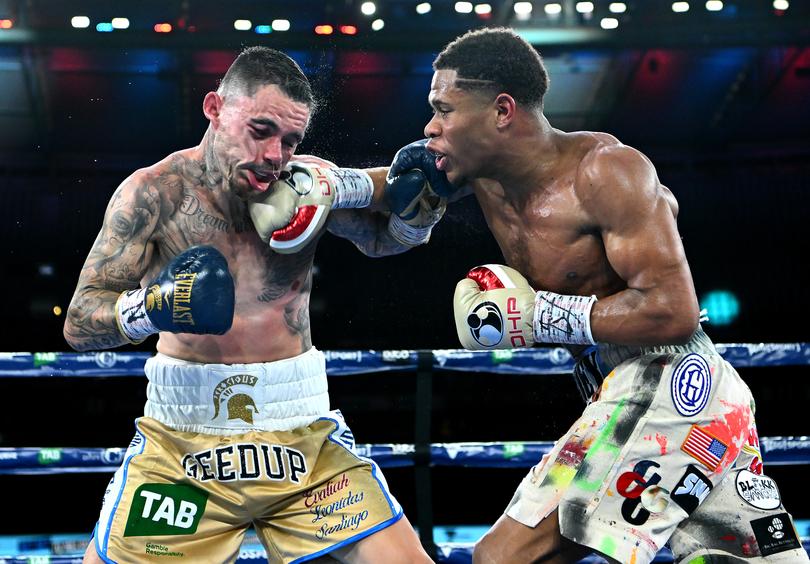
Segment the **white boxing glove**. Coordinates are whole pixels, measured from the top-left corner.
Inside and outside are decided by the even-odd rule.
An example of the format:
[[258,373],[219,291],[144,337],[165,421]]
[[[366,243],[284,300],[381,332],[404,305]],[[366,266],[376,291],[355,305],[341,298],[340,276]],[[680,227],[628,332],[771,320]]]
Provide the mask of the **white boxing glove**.
[[572,296],[543,291],[535,292],[525,278],[517,271],[507,266],[490,264],[474,268],[456,286],[454,297],[454,314],[458,338],[464,348],[472,350],[504,349],[530,347],[536,342],[574,344],[595,344],[590,330],[590,314],[596,296]]
[[315,239],[325,223],[331,208],[361,208],[370,205],[374,191],[373,182],[365,171],[358,169],[328,168],[302,162],[290,162],[282,174],[282,178],[271,185],[269,189],[248,204],[250,216],[259,235],[273,250],[281,254],[291,254],[299,251]]

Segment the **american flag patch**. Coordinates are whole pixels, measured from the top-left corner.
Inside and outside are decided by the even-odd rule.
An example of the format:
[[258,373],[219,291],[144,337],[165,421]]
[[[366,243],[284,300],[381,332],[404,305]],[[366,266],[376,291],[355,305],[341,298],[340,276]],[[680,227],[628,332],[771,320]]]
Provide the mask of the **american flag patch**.
[[693,425],[690,430],[681,448],[685,452],[700,462],[710,470],[716,470],[728,449],[727,445],[704,430],[696,425]]

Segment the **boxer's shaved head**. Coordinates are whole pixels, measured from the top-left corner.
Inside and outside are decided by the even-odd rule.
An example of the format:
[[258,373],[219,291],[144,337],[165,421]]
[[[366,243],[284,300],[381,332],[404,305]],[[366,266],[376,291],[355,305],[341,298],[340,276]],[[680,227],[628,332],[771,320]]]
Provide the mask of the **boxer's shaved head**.
[[274,84],[292,100],[306,104],[311,110],[315,109],[316,101],[309,81],[295,61],[284,53],[270,48],[259,46],[253,46],[243,50],[233,62],[223,78],[217,91],[220,96],[226,97],[230,95],[238,94],[251,96],[262,86]]

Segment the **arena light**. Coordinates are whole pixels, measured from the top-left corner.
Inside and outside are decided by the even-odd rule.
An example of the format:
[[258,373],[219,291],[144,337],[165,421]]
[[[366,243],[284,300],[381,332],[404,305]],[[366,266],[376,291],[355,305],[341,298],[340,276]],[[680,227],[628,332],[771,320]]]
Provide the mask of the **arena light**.
[[128,29],[130,25],[129,19],[124,17],[116,17],[111,20],[111,24],[114,29]]
[[680,13],[686,13],[689,9],[689,3],[684,1],[680,1],[672,3],[672,8],[673,12]]
[[365,16],[370,16],[376,13],[377,8],[375,3],[370,1],[361,3],[361,11]]
[[415,9],[418,14],[422,15],[426,14],[430,12],[432,8],[431,4],[428,2],[424,2],[417,4]]
[[379,19],[376,19],[372,22],[371,27],[373,31],[379,31],[383,29],[385,24],[384,20],[377,18]]
[[610,18],[606,17],[601,19],[600,23],[600,27],[605,30],[614,29],[618,28],[618,20],[615,18]]
[[243,19],[236,19],[233,24],[234,29],[240,31],[246,31],[251,30],[253,26],[251,20]]
[[90,27],[90,21],[89,17],[85,16],[73,16],[71,19],[71,27],[78,29],[84,29]]
[[609,11],[612,13],[625,13],[627,9],[626,3],[620,2],[613,2],[609,4]]
[[162,22],[164,23],[159,23],[155,24],[153,28],[156,33],[170,33],[173,29],[171,23]]
[[471,2],[465,1],[459,1],[455,3],[454,8],[457,13],[461,13],[466,14],[473,12],[473,6]]
[[545,13],[550,16],[554,16],[558,15],[562,12],[562,8],[561,4],[557,3],[549,3],[544,5],[544,9]]
[[533,9],[532,3],[530,2],[520,1],[522,2],[516,2],[513,7],[514,12],[519,16],[526,16],[530,15]]
[[788,10],[789,6],[789,4],[788,0],[774,0],[773,3],[773,7],[775,10],[784,11]]
[[474,9],[475,13],[479,15],[484,16],[488,15],[492,13],[492,9],[491,5],[486,3],[476,4]]
[[352,25],[341,25],[339,28],[340,32],[345,35],[356,35],[358,31],[356,26]]
[[334,26],[327,24],[320,24],[315,26],[314,32],[319,35],[329,35],[333,34],[334,30]]
[[96,26],[96,31],[99,32],[107,33],[108,32],[112,32],[114,29],[111,23],[109,22],[99,22]]
[[13,26],[13,20],[9,19],[0,19],[0,29],[11,29]]
[[577,2],[576,7],[576,12],[584,14],[592,13],[594,10],[594,6],[593,2]]
[[722,0],[708,0],[705,5],[706,11],[721,11],[724,6]]
[[274,31],[288,31],[290,28],[290,24],[289,20],[283,19],[276,19],[271,22],[271,26]]
[[49,278],[55,276],[55,269],[53,264],[48,263],[38,264],[38,274],[45,278]]
[[254,29],[254,32],[258,34],[270,34],[272,31],[272,27],[269,25],[263,24],[261,25],[256,25]]
[[733,292],[726,290],[713,290],[705,294],[700,300],[700,307],[707,310],[709,319],[707,323],[719,326],[729,325],[735,321],[740,312],[740,304],[738,298]]

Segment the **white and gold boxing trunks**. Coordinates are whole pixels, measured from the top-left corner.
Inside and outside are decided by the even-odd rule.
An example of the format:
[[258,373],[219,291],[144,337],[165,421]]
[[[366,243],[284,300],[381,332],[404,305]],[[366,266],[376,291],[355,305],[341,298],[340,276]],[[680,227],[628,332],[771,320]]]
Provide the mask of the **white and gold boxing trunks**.
[[525,476],[504,513],[531,528],[556,510],[562,536],[624,563],[647,564],[668,541],[677,561],[692,564],[712,562],[809,562],[775,482],[764,474],[754,419],[754,403],[747,385],[701,333],[691,347],[658,350],[619,361],[602,382],[600,393],[548,455]]
[[403,511],[392,495],[377,464],[356,454],[354,438],[339,411],[329,411],[324,356],[314,349],[296,357],[269,363],[230,365],[190,363],[159,355],[149,360],[146,369],[149,382],[146,416],[136,420],[136,432],[121,465],[109,483],[94,536],[96,551],[105,562],[227,562],[235,560],[247,528],[253,526],[272,563],[307,561],[363,538],[398,521]]

